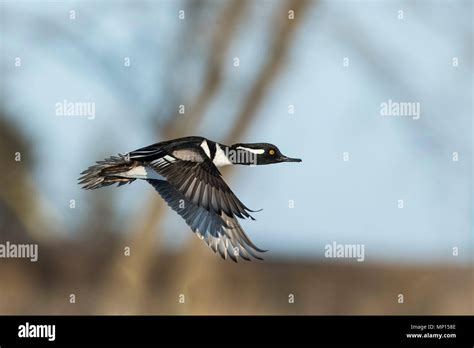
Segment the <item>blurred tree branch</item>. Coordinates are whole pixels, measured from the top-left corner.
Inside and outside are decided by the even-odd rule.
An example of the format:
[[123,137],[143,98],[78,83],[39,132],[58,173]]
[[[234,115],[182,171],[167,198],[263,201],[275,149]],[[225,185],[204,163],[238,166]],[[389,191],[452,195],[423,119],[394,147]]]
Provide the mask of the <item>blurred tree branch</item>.
[[[249,128],[257,110],[262,103],[268,90],[281,71],[288,53],[295,32],[301,22],[309,2],[302,0],[297,1],[287,1],[277,10],[272,25],[274,35],[266,61],[248,94],[238,114],[234,127],[225,139],[225,144],[231,144],[240,140]],[[209,248],[200,240],[196,238],[188,238],[189,242],[182,254],[180,261],[175,266],[173,282],[169,288],[169,296],[176,296],[195,284],[196,288],[194,292],[201,295],[199,305],[195,303],[193,307],[196,313],[208,312],[219,295],[213,285],[219,283],[220,275],[217,271],[220,262],[224,262],[210,252]],[[248,279],[255,279],[255,286],[258,286],[256,268],[252,266],[247,268]],[[178,306],[172,311],[189,313],[185,306]],[[288,19],[288,10],[293,10],[296,16],[292,21]],[[206,280],[205,284],[211,284],[205,291],[202,289],[204,276]],[[231,168],[227,168],[226,172],[229,172]]]
[[180,117],[171,117],[160,132],[168,138],[173,138],[185,135],[193,131],[200,122],[209,103],[216,93],[221,84],[226,54],[231,43],[234,35],[247,5],[247,1],[237,0],[232,0],[223,10],[218,22],[218,28],[213,32],[213,36],[209,53],[209,60],[203,86],[200,89],[196,98],[190,104],[189,110],[192,114],[192,118]]
[[[14,225],[13,222],[1,221],[2,226],[0,238],[6,237],[6,235],[15,235],[16,239],[35,239],[40,240],[48,237],[48,232],[51,232],[44,220],[44,216],[42,216],[41,205],[45,200],[36,188],[34,179],[31,174],[34,164],[31,157],[31,146],[19,132],[16,128],[6,121],[6,117],[0,110],[0,161],[2,165],[0,180],[0,201],[14,216],[17,221],[22,227],[22,231],[10,231],[6,229]],[[0,209],[0,220],[3,214],[9,215],[7,212]]]
[[[131,247],[132,257],[124,257],[123,253],[118,254],[112,263],[109,277],[104,283],[107,296],[103,310],[105,312],[116,310],[117,306],[125,296],[134,308],[142,307],[147,305],[140,302],[145,291],[146,281],[156,241],[156,225],[165,215],[166,204],[156,197],[156,193],[153,193],[145,206],[145,212],[138,217],[130,226],[127,235],[130,239],[124,244]],[[229,46],[242,14],[246,3],[239,0],[233,0],[225,7],[220,15],[218,26],[215,30],[209,57],[208,69],[205,80],[205,85],[195,100],[189,104],[194,116],[188,119],[172,117],[162,132],[162,136],[168,139],[181,136],[196,128],[200,121],[206,107],[219,86],[222,75],[223,65],[222,61]]]

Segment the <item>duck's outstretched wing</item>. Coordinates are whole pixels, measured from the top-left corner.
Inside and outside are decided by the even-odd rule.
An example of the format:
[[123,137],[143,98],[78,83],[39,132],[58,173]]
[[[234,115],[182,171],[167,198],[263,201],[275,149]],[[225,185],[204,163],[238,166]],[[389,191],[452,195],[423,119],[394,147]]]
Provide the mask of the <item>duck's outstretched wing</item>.
[[163,180],[147,180],[157,191],[170,207],[178,213],[183,218],[193,231],[211,247],[214,252],[218,252],[225,259],[230,258],[236,262],[241,258],[250,261],[252,257],[260,260],[264,259],[258,254],[266,251],[256,247],[245,233],[236,218],[228,215],[223,209],[219,214],[213,209],[207,209],[189,199],[181,192],[168,182]]
[[159,157],[147,163],[155,171],[162,176],[178,191],[189,201],[195,205],[214,212],[220,216],[224,214],[231,218],[237,217],[255,219],[248,213],[253,211],[245,206],[230,189],[223,179],[221,174],[217,168],[206,156],[198,157],[194,155],[193,160],[185,160],[177,158],[171,154]]

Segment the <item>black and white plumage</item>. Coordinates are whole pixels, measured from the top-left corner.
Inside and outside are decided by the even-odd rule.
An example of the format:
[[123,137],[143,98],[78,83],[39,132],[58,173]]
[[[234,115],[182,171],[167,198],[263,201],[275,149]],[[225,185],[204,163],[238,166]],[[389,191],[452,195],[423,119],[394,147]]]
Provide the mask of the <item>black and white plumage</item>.
[[265,251],[255,246],[243,230],[237,218],[254,220],[250,213],[254,212],[245,206],[230,189],[223,179],[218,167],[229,165],[259,165],[283,162],[298,162],[302,160],[289,158],[281,154],[277,147],[267,143],[237,144],[230,146],[223,145],[205,138],[192,136],[157,143],[131,152],[125,155],[114,156],[99,162],[83,172],[79,182],[86,189],[95,189],[117,183],[120,186],[138,179],[144,180],[151,184],[172,209],[182,217],[194,232],[225,259],[229,258],[237,262],[240,257],[246,260],[262,259],[260,254]]

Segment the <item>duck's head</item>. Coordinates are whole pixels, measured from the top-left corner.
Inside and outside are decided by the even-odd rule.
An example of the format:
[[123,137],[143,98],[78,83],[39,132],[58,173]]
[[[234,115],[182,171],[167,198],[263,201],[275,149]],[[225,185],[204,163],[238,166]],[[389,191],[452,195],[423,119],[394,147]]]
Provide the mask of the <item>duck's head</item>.
[[[231,150],[234,150],[229,155],[230,160],[235,164],[252,165],[262,165],[286,162],[300,162],[303,160],[296,158],[291,158],[286,156],[281,153],[276,145],[267,143],[240,143],[232,145]],[[230,157],[234,154],[234,158]]]

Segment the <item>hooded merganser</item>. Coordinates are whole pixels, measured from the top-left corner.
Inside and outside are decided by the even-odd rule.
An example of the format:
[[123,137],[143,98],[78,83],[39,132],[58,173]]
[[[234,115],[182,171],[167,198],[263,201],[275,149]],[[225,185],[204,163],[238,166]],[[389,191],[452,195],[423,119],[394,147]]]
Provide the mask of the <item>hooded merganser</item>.
[[230,258],[237,263],[239,257],[249,261],[252,257],[263,260],[259,254],[266,251],[255,246],[243,230],[236,218],[248,218],[255,220],[249,213],[254,211],[246,207],[235,195],[224,181],[218,167],[229,165],[261,165],[285,162],[301,162],[301,159],[285,157],[275,145],[267,143],[240,143],[228,146],[201,137],[191,136],[158,143],[138,149],[124,155],[112,156],[90,167],[82,173],[79,182],[86,189],[94,189],[114,184],[121,186],[139,179],[145,180],[153,186],[172,209],[176,211],[199,237],[205,240],[215,253],[217,250],[224,259]]

